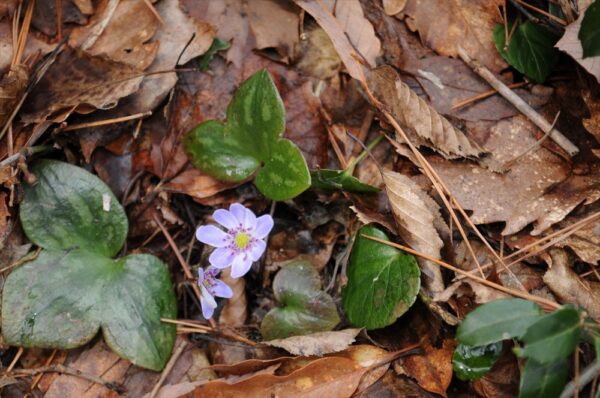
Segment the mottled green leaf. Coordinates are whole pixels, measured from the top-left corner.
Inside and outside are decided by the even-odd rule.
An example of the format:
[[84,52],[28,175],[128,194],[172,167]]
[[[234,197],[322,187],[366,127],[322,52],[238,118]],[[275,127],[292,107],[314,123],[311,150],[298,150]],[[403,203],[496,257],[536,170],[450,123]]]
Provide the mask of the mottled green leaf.
[[239,182],[251,177],[253,173],[257,172],[255,183],[258,189],[266,196],[275,200],[286,200],[298,195],[310,186],[310,175],[305,160],[297,146],[288,140],[281,138],[285,127],[285,111],[283,103],[271,78],[266,70],[261,70],[253,75],[239,87],[227,110],[227,124],[211,121],[202,123],[186,135],[184,145],[194,165],[210,175],[221,180]]
[[169,358],[175,337],[174,326],[160,322],[161,317],[176,318],[176,302],[169,274],[164,264],[153,255],[134,255],[115,260],[81,250],[69,250],[63,251],[43,250],[36,259],[13,271],[8,277],[4,286],[2,305],[2,333],[7,344],[28,347],[42,347],[64,349],[77,347],[91,340],[101,328],[108,345],[121,356],[140,366],[155,370],[161,370]]
[[30,169],[36,176],[38,181],[33,185],[24,184],[25,195],[20,210],[20,217],[23,229],[30,240],[41,248],[58,250],[63,249],[78,248],[110,257],[118,253],[124,243],[128,228],[128,222],[123,208],[112,192],[100,179],[81,168],[62,162],[50,160],[42,160],[33,164]]
[[578,344],[582,329],[581,325],[579,312],[571,306],[565,306],[538,319],[535,323],[531,324],[522,338],[525,343],[525,347],[519,351],[519,355],[530,358],[541,364],[550,364],[570,356],[573,352]]
[[520,385],[519,398],[554,398],[559,397],[566,383],[569,367],[567,361],[561,361],[547,365],[540,364],[531,359],[526,362],[521,378]]
[[[553,69],[558,60],[559,54],[558,50],[553,47],[559,38],[544,28],[529,21],[519,24],[512,34],[509,44],[508,49],[505,49],[505,31],[504,25],[496,25],[493,34],[494,41],[497,49],[506,61],[517,70],[536,82],[542,83]],[[512,29],[509,25],[509,31]]]
[[382,328],[391,324],[409,309],[415,301],[420,289],[420,270],[414,257],[390,246],[369,239],[361,235],[373,236],[380,239],[389,240],[388,236],[379,229],[369,226],[363,226],[358,233],[352,251],[347,270],[348,283],[342,292],[343,306],[349,319],[354,325],[371,329]]
[[343,190],[348,192],[367,193],[375,193],[381,190],[378,188],[362,182],[345,170],[337,170],[321,169],[317,170],[311,171],[311,183],[313,188],[325,190]]
[[453,368],[457,377],[462,380],[466,381],[471,380],[476,380],[482,377],[489,372],[501,354],[503,345],[501,341],[487,345],[474,347],[460,344],[455,348],[452,359]]
[[600,55],[600,1],[596,0],[586,9],[578,35],[579,39],[581,42],[583,50],[583,58],[591,57]]
[[458,327],[456,337],[460,343],[472,346],[480,346],[496,342],[503,340],[521,336],[526,332],[527,328],[539,319],[542,314],[541,308],[536,303],[521,299],[504,299],[493,301],[482,305],[469,313]]
[[231,44],[228,42],[215,37],[209,49],[199,58],[198,63],[198,67],[200,70],[205,72],[208,71],[210,63],[213,58],[217,53],[217,52],[225,50],[230,48]]
[[265,316],[261,324],[261,334],[267,340],[279,339],[288,337],[332,330],[340,321],[336,306],[332,298],[321,290],[321,281],[318,273],[312,264],[307,261],[293,261],[281,269],[275,277],[273,283],[274,294],[277,301],[281,306],[273,309]]

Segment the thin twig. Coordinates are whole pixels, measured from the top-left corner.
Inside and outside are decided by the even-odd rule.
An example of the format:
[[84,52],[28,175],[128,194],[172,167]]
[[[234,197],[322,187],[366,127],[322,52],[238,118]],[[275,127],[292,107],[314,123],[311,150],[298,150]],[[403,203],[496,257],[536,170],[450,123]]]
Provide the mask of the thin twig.
[[473,275],[464,270],[453,266],[443,261],[439,260],[420,252],[414,250],[408,247],[399,244],[374,237],[368,235],[362,234],[363,237],[390,246],[400,249],[414,255],[424,258],[452,271],[463,275],[475,281],[487,286],[511,295],[535,302],[545,307],[553,310],[558,308],[561,306],[556,303],[538,296],[536,296],[526,292],[521,292],[490,281],[486,279]]
[[[30,393],[34,390],[44,374],[40,373],[34,379],[29,389]],[[44,365],[46,366],[50,366],[50,365],[54,359],[58,351],[57,349],[54,349],[49,357],[46,361]]]
[[546,11],[529,4],[522,0],[516,0],[518,3],[534,11],[543,15],[548,18],[553,20],[566,27],[567,23],[567,22],[561,18],[558,17]]
[[184,338],[179,345],[173,353],[166,366],[162,372],[160,377],[150,394],[150,398],[155,398],[159,390],[167,377],[171,372],[177,361],[181,355],[184,351],[188,344],[188,343]]
[[32,369],[19,369],[14,371],[14,373],[29,375],[35,375],[41,373],[61,373],[82,378],[92,382],[103,386],[108,389],[116,392],[119,394],[125,394],[127,391],[125,387],[119,383],[105,380],[95,375],[73,368],[65,366],[61,364],[54,364],[56,365],[45,366]]
[[[486,91],[471,97],[467,98],[452,105],[451,110],[456,110],[472,103],[485,99],[494,95],[498,93],[494,88],[490,90]],[[519,82],[508,85],[509,88],[513,89],[522,87],[531,84],[528,82]]]
[[6,370],[5,374],[7,374],[11,372],[22,355],[24,351],[24,349],[23,347],[19,347],[18,350],[13,359]]
[[60,131],[69,131],[87,128],[107,125],[125,122],[129,121],[143,118],[152,115],[152,111],[148,111],[127,116],[97,121],[77,124],[69,125],[63,128],[57,129]]
[[475,60],[470,57],[463,48],[459,47],[458,53],[462,60],[466,63],[478,74],[500,93],[506,99],[522,113],[526,116],[545,133],[550,131],[550,136],[556,144],[566,151],[569,155],[574,156],[580,151],[574,144],[559,131],[552,128],[551,124],[520,97],[516,94],[496,77],[492,72]]

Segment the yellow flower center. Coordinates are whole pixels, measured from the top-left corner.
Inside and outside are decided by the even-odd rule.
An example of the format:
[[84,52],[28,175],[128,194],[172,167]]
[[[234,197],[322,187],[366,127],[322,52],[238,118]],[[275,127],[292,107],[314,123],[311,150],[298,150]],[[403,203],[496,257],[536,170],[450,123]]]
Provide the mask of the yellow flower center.
[[242,232],[238,232],[235,237],[234,240],[235,245],[240,249],[244,249],[249,244],[250,240],[250,235],[246,233]]

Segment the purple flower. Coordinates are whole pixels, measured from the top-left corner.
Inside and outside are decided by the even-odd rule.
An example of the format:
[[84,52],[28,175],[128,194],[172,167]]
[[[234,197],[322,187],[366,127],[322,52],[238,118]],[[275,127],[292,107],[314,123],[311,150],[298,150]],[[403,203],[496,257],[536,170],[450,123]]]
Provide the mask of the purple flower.
[[201,242],[216,247],[209,257],[209,261],[211,265],[221,269],[231,266],[231,277],[237,278],[247,274],[253,262],[259,260],[266,248],[265,239],[273,227],[274,223],[271,215],[264,215],[257,218],[252,211],[239,204],[232,204],[228,210],[222,209],[216,210],[213,215],[214,219],[220,224],[227,229],[227,233],[214,225],[200,226],[196,232],[197,239]]
[[216,278],[220,271],[218,268],[210,266],[205,270],[198,268],[198,283],[201,293],[201,304],[203,316],[207,319],[211,318],[217,305],[214,297],[230,298],[234,295],[231,289],[226,283]]

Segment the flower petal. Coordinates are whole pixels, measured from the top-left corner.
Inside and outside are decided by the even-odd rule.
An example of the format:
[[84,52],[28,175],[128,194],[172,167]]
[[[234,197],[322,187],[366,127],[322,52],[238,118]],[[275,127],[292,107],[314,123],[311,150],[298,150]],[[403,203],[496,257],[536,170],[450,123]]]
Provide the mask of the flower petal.
[[239,222],[237,218],[229,211],[224,209],[218,209],[213,213],[213,217],[216,221],[227,229],[231,229],[235,228],[239,226]]
[[238,278],[243,276],[249,271],[252,264],[252,259],[248,255],[244,254],[240,254],[234,259],[231,270],[231,278]]
[[256,227],[257,223],[257,219],[254,213],[249,209],[245,208],[245,215],[244,228],[247,230],[253,232]]
[[239,223],[238,226],[243,226],[245,221],[245,217],[246,215],[244,206],[238,203],[234,203],[230,206],[229,210],[237,219]]
[[207,319],[213,316],[214,309],[218,306],[214,298],[206,288],[204,285],[200,285],[201,295],[201,304],[203,315]]
[[198,228],[196,232],[196,237],[200,242],[216,247],[225,247],[228,243],[228,236],[225,232],[213,225],[206,225]]
[[271,231],[274,225],[273,219],[270,215],[266,214],[257,218],[257,223],[255,231],[253,235],[255,238],[262,239],[266,237]]
[[214,308],[210,306],[204,298],[205,297],[201,297],[201,303],[202,313],[205,319],[209,319],[213,317],[212,316],[214,312]]
[[230,298],[233,296],[233,292],[231,288],[224,282],[220,280],[216,279],[218,280],[214,280],[214,284],[212,287],[212,292],[214,296],[225,298]]
[[200,266],[198,269],[198,281],[199,285],[200,283],[201,285],[205,278],[205,274],[204,271]]
[[226,268],[231,265],[234,259],[236,253],[231,249],[227,247],[221,247],[213,251],[209,257],[209,263],[213,266],[220,269]]
[[259,239],[257,240],[256,240],[252,247],[250,251],[250,257],[251,257],[253,261],[258,261],[264,252],[266,248],[266,244],[264,240],[260,239]]

